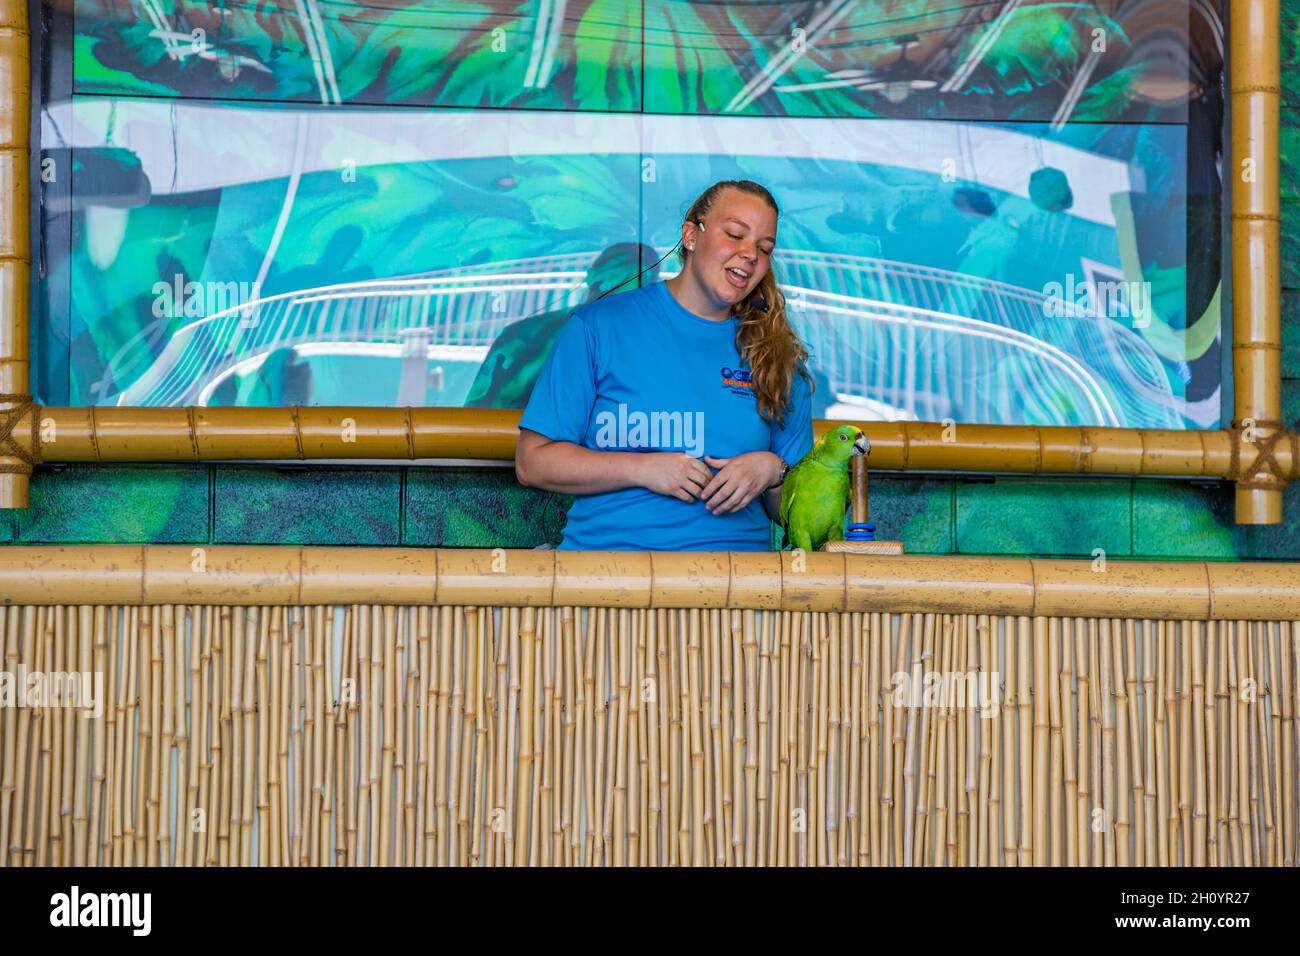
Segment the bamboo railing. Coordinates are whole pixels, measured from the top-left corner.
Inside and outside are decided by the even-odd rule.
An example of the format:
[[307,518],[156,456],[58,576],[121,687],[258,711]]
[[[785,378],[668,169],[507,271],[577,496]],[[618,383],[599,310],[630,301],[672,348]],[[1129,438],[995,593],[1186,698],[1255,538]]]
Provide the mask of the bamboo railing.
[[[358,408],[335,406],[256,408],[147,408],[143,407],[35,408],[40,427],[27,423],[19,435],[35,434],[37,460],[52,462],[207,461],[242,459],[416,459],[449,458],[513,460],[521,410],[429,408]],[[931,471],[950,469],[979,472],[1193,476],[1226,478],[1238,472],[1252,448],[1233,431],[1154,430],[1074,427],[965,425],[907,422],[858,422],[870,441],[872,470]],[[1274,444],[1275,465],[1286,475],[1300,467],[1295,441]],[[846,422],[819,419],[813,423],[815,438]]]
[[[27,865],[1296,865],[1300,565],[1179,564],[760,553],[638,553],[219,547],[7,548],[0,556],[0,643],[5,671],[46,696],[0,709],[0,864]],[[85,675],[80,697],[48,690],[61,674]]]

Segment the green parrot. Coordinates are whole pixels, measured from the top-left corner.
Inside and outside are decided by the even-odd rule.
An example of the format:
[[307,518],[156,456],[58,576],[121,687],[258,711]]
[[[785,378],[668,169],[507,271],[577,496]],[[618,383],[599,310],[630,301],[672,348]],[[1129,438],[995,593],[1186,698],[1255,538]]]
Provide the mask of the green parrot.
[[849,462],[852,457],[866,454],[871,447],[865,435],[858,427],[843,425],[829,431],[788,473],[782,486],[779,515],[787,543],[806,552],[817,551],[828,541],[843,540],[843,522],[852,500]]

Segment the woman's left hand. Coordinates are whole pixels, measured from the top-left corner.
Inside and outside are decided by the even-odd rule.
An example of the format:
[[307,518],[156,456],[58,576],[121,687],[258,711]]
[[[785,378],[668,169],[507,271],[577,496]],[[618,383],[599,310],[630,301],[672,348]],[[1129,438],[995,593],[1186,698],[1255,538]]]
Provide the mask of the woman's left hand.
[[713,514],[726,514],[741,510],[773,484],[780,477],[781,459],[772,452],[757,451],[726,458],[703,457],[703,462],[719,470],[701,491],[700,498]]

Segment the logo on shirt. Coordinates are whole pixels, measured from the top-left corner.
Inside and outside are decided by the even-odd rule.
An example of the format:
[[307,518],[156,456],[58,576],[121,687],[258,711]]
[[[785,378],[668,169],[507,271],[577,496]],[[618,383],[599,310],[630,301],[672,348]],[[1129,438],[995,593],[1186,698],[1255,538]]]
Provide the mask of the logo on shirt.
[[721,367],[721,387],[736,395],[754,396],[754,387],[749,369],[733,369],[726,367]]

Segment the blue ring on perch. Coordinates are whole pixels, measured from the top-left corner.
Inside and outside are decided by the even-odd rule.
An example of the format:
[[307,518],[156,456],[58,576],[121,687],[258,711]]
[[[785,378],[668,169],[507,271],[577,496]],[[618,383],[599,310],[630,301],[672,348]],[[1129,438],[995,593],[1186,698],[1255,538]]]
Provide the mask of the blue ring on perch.
[[875,540],[875,535],[876,527],[874,523],[868,522],[862,523],[850,522],[847,526],[845,541],[871,541]]

